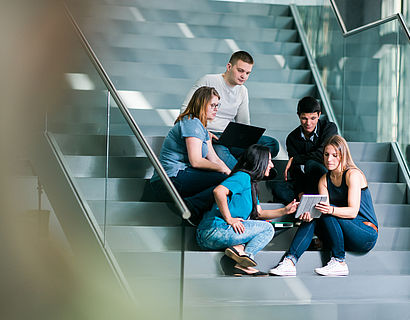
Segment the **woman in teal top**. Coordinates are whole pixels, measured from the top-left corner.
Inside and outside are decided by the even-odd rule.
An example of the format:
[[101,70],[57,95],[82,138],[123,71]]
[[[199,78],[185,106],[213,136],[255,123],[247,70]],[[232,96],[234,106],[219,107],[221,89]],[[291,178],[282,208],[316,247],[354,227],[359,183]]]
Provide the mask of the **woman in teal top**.
[[273,165],[268,147],[257,145],[253,145],[243,154],[227,179],[214,189],[215,203],[211,210],[206,213],[198,227],[196,236],[198,244],[203,248],[213,250],[226,248],[225,254],[237,262],[235,269],[235,275],[251,275],[255,276],[268,275],[253,268],[256,264],[253,257],[270,242],[275,232],[271,224],[265,221],[249,220],[249,218],[258,219],[270,219],[295,212],[297,205],[295,200],[284,208],[272,210],[262,210],[257,197],[257,182],[268,176]]
[[[212,121],[215,117],[219,104],[220,97],[218,93],[214,88],[204,86],[196,90],[191,99],[185,111],[179,115],[164,141],[161,151],[159,160],[179,193],[186,203],[194,219],[190,221],[195,223],[195,218],[200,218],[201,214],[210,208],[213,202],[212,192],[213,188],[223,181],[231,171],[219,158],[213,149],[209,134],[206,128],[208,121]],[[151,185],[158,196],[164,200],[170,200],[168,193],[156,172],[151,179]]]

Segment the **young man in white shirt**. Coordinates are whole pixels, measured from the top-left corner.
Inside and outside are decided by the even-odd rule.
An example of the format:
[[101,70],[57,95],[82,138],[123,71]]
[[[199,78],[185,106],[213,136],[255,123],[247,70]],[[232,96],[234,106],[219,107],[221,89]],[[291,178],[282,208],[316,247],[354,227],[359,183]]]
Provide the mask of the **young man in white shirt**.
[[[239,123],[250,124],[249,105],[248,91],[244,84],[247,80],[252,70],[254,62],[252,56],[248,53],[244,51],[238,51],[233,53],[226,67],[226,71],[222,74],[208,74],[199,79],[189,92],[186,97],[182,106],[181,112],[185,109],[195,90],[203,86],[215,87],[221,97],[218,111],[215,119],[209,122],[207,128],[214,136],[217,139],[225,129],[229,122],[233,121]],[[231,169],[235,166],[238,157],[243,153],[244,149],[238,148],[229,148],[220,144],[214,144],[214,148],[220,159]],[[268,136],[262,136],[258,143],[266,146],[270,148],[272,159],[279,153],[279,144],[277,140]]]

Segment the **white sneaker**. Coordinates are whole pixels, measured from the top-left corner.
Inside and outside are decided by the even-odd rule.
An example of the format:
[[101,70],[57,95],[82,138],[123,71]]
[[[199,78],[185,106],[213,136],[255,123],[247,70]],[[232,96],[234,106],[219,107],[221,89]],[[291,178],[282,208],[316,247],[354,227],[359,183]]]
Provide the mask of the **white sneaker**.
[[296,268],[292,261],[290,259],[286,258],[284,258],[282,262],[280,262],[278,266],[275,268],[269,270],[269,274],[273,275],[282,276],[296,276]]
[[346,263],[347,262],[341,262],[337,261],[333,256],[330,261],[329,261],[327,265],[321,268],[316,268],[315,271],[317,274],[325,276],[347,276],[349,273],[348,267]]

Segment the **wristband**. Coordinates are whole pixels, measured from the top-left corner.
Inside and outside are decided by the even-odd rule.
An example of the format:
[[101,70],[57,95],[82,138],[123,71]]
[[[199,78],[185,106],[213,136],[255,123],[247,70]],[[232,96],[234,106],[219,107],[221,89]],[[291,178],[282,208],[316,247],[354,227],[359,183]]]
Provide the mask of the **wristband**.
[[335,210],[335,207],[334,206],[332,207],[333,209],[331,214],[333,215]]

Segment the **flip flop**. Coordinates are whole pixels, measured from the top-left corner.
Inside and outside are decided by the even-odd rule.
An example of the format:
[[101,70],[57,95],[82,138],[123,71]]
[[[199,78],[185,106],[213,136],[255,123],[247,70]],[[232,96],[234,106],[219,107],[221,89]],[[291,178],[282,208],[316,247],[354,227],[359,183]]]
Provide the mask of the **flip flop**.
[[265,277],[269,276],[268,273],[263,272],[259,271],[251,273],[249,273],[239,268],[235,267],[234,266],[234,271],[233,275],[239,277],[245,276],[256,277]]
[[232,259],[240,265],[244,267],[253,267],[257,265],[257,264],[253,259],[246,255],[240,255],[238,251],[234,248],[232,247],[228,247],[225,251],[225,255]]

